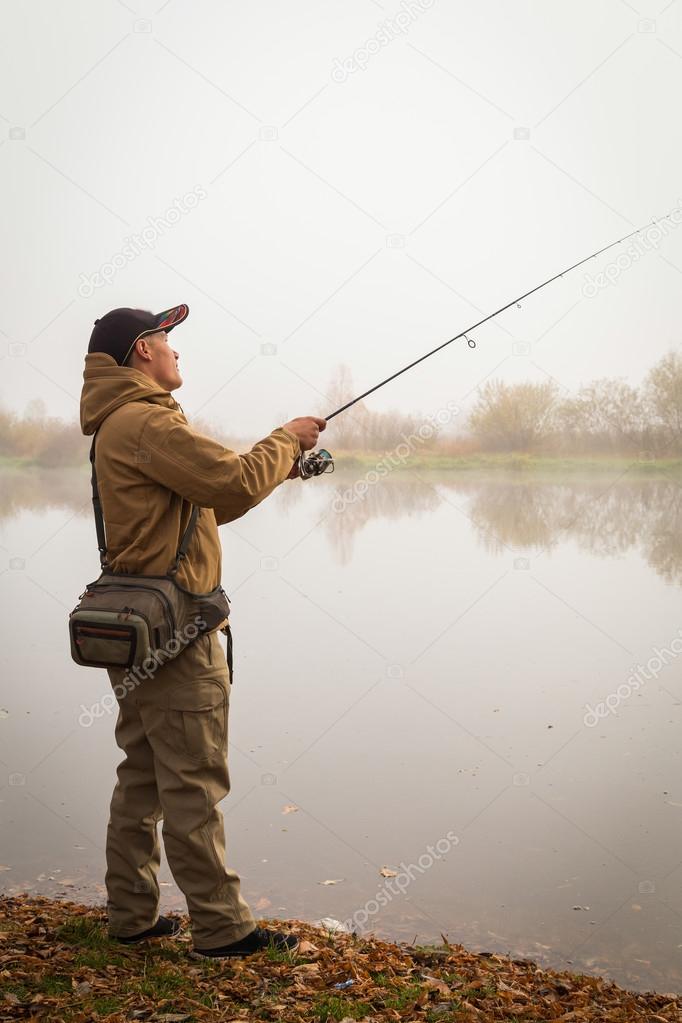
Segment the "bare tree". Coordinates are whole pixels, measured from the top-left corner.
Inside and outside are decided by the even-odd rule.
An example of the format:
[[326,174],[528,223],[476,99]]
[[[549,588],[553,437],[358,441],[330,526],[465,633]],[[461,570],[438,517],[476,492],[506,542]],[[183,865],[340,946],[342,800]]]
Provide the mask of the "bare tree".
[[671,447],[678,452],[682,447],[682,355],[678,352],[670,352],[659,361],[648,374],[645,383],[645,393],[655,424],[661,426],[667,436],[663,436],[661,446],[666,448]]
[[[417,450],[425,450],[434,446],[438,433],[437,424],[419,412],[405,413],[395,409],[382,412],[372,411],[362,402],[358,403],[329,425],[329,434],[323,434],[323,440],[341,450],[388,451],[407,441]],[[356,395],[358,388],[354,385],[351,371],[347,365],[339,365],[336,370],[327,388],[326,406],[321,414],[328,414],[330,410],[340,407]],[[429,423],[426,429],[419,430]]]
[[[337,419],[333,420],[329,427],[329,438],[334,437],[332,442],[338,449],[351,450],[367,447],[364,438],[368,431],[369,412],[363,402],[359,402]],[[350,367],[344,364],[339,364],[334,372],[326,389],[325,407],[320,409],[320,415],[323,416],[340,407],[355,396],[356,392]],[[326,444],[328,438],[325,433],[323,439]]]
[[550,440],[554,431],[553,422],[558,396],[558,386],[550,381],[539,383],[524,383],[508,385],[497,379],[484,384],[480,390],[469,420],[472,433],[485,449],[500,451],[534,451]]
[[560,434],[562,447],[572,450],[623,451],[634,455],[647,446],[648,427],[645,404],[639,392],[621,379],[602,378],[582,387],[576,395],[561,402],[557,410],[557,428]]

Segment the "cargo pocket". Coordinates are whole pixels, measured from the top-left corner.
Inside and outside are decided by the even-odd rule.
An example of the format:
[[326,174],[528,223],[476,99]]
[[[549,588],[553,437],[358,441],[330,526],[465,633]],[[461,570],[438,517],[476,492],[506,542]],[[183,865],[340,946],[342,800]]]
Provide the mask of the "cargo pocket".
[[198,761],[208,760],[224,748],[227,729],[227,695],[223,686],[217,681],[199,680],[194,682],[184,683],[169,695],[166,707],[167,741],[191,759]]

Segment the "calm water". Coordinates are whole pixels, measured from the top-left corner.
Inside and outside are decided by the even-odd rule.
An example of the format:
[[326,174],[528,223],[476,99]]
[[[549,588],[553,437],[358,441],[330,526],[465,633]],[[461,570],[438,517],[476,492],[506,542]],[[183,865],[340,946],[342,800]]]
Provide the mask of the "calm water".
[[[370,488],[363,499],[343,502],[356,477],[348,471],[305,483],[290,482],[248,516],[223,529],[224,585],[232,598],[236,664],[230,723],[232,792],[224,802],[229,860],[241,872],[245,895],[262,915],[346,919],[353,915],[384,936],[426,942],[448,936],[469,946],[533,957],[545,964],[607,974],[629,987],[682,991],[682,780],[680,772],[682,609],[682,488],[673,478],[639,480],[627,474],[525,481],[516,477],[398,473]],[[0,700],[0,885],[4,891],[28,890],[101,901],[105,827],[118,752],[113,740],[113,713],[92,720],[84,711],[109,692],[106,672],[78,667],[70,661],[65,620],[85,582],[99,574],[85,474],[6,474],[0,500],[2,606],[13,618],[3,640]],[[180,909],[182,900],[164,864],[164,904]],[[380,869],[401,870],[402,895]]]

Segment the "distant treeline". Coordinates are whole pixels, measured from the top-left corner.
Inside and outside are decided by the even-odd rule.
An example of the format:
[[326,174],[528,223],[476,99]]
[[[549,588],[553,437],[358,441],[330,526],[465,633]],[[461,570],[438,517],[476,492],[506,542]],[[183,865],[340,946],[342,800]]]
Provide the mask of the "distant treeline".
[[620,378],[603,378],[584,386],[574,395],[563,395],[558,385],[552,381],[509,385],[497,380],[487,383],[479,390],[475,405],[469,417],[469,431],[480,450],[500,452],[519,451],[535,453],[587,454],[598,453],[631,455],[638,453],[661,457],[682,455],[682,354],[671,351],[651,369],[640,388],[632,387]]
[[[0,407],[0,457],[2,461],[56,468],[79,464],[87,465],[92,438],[83,436],[79,423],[49,416],[44,402],[38,399],[29,403],[23,415],[18,415]],[[227,446],[240,450],[248,450],[248,442],[241,442],[221,433],[213,424],[197,418],[191,421],[196,430],[206,435],[213,436]]]
[[66,422],[61,418],[47,416],[45,404],[40,400],[31,401],[22,416],[0,407],[0,456],[3,460],[37,464],[46,467],[61,467],[87,461],[90,441],[82,435],[78,422]]
[[[597,379],[569,396],[552,380],[511,384],[495,379],[482,385],[468,414],[453,403],[433,414],[371,411],[362,401],[333,423],[321,439],[337,452],[389,452],[404,447],[406,457],[419,458],[420,453],[436,453],[451,457],[468,456],[479,452],[557,455],[597,455],[675,457],[682,455],[682,353],[670,352],[651,369],[639,389],[618,378]],[[49,416],[42,400],[31,402],[22,416],[0,408],[0,459],[53,467],[87,463],[90,439],[82,436],[78,423]],[[343,405],[356,391],[348,367],[339,366],[327,389],[325,408]],[[213,423],[191,418],[193,428],[236,450],[247,451],[251,442],[226,435]]]
[[[673,351],[662,358],[650,371],[639,389],[616,377],[595,380],[569,396],[552,380],[508,384],[496,378],[480,386],[472,408],[458,415],[450,405],[431,416],[393,412],[371,412],[361,402],[349,410],[335,427],[334,442],[342,450],[391,450],[407,436],[414,456],[425,450],[458,457],[484,452],[559,455],[650,455],[656,457],[674,457],[682,454],[682,355]],[[349,400],[355,391],[347,367],[340,367],[329,389],[338,407]]]

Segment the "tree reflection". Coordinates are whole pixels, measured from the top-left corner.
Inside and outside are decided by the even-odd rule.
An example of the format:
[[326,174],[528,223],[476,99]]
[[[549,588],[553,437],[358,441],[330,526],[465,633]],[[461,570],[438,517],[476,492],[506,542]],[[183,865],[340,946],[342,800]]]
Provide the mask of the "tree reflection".
[[[682,482],[671,476],[652,479],[636,478],[626,471],[609,476],[574,476],[557,479],[531,479],[499,473],[476,477],[438,476],[425,473],[411,474],[407,472],[386,478],[368,489],[363,497],[334,512],[334,500],[326,520],[326,530],[339,560],[344,564],[351,560],[353,536],[372,518],[394,519],[433,511],[450,494],[459,502],[471,521],[479,541],[490,553],[500,555],[510,550],[527,551],[550,550],[570,539],[582,550],[599,557],[616,557],[638,549],[653,569],[668,582],[682,585]],[[337,488],[337,495],[347,494],[353,481]]]
[[[550,550],[570,540],[582,550],[599,557],[616,557],[638,550],[653,570],[670,584],[682,585],[682,481],[669,474],[644,479],[627,470],[608,475],[548,477],[529,477],[500,472],[472,475],[406,470],[390,474],[358,492],[356,484],[363,477],[346,468],[328,481],[288,482],[275,495],[282,514],[308,514],[306,491],[323,498],[319,510],[314,511],[339,563],[348,564],[352,559],[355,536],[373,519],[396,521],[404,517],[429,515],[447,499],[457,502],[470,520],[480,543],[493,555],[516,551]],[[88,476],[80,470],[9,470],[3,471],[0,492],[0,522],[24,512],[64,507],[79,515],[92,518]]]

